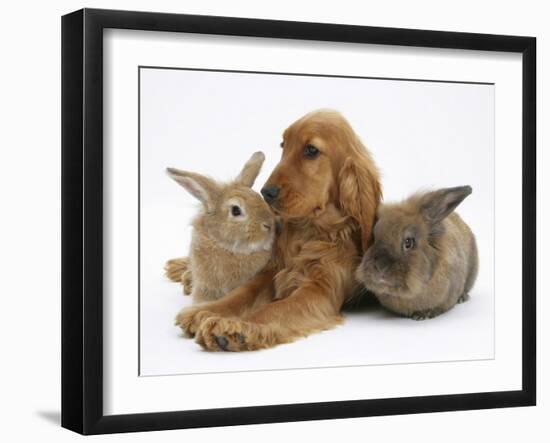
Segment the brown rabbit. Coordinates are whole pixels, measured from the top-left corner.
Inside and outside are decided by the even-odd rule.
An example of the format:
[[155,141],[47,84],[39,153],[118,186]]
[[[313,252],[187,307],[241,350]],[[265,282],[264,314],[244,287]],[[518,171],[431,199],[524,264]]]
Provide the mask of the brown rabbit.
[[475,237],[470,229],[454,210],[472,191],[469,185],[416,194],[401,203],[380,205],[377,214],[377,220],[373,230],[374,242],[365,254],[355,276],[366,288],[374,293],[383,306],[396,313],[418,320],[434,317],[449,310],[457,303],[465,301],[469,298],[468,293],[474,284],[478,270],[478,255]]
[[182,258],[169,260],[165,267],[167,275],[174,281],[181,280],[186,292],[191,291],[194,303],[217,300],[236,287],[245,283],[267,264],[272,255],[272,246],[275,235],[275,216],[259,194],[251,189],[264,161],[265,157],[262,152],[256,152],[246,163],[237,179],[228,184],[222,184],[200,174],[168,168],[166,173],[203,204],[203,211],[194,219],[189,259]]

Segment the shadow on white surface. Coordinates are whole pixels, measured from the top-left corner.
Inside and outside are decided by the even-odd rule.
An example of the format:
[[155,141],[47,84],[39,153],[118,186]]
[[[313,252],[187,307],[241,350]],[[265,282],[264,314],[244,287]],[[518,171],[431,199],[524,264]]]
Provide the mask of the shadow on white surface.
[[60,427],[61,423],[61,412],[57,410],[49,410],[47,411],[36,411],[36,415],[45,421]]

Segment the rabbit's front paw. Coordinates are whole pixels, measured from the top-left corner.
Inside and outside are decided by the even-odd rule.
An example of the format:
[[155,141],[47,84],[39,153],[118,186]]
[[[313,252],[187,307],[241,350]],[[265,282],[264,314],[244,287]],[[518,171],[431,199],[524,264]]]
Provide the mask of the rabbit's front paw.
[[416,311],[411,314],[410,318],[417,321],[421,321],[430,318],[427,314],[427,311]]
[[427,310],[417,311],[413,312],[410,317],[414,320],[419,321],[425,320],[427,319],[431,319],[437,316],[437,314],[434,310],[428,309]]
[[435,309],[429,309],[418,311],[413,312],[409,317],[415,320],[420,321],[428,319],[432,319],[436,317],[442,313],[443,312],[445,312],[438,308],[433,308]]
[[192,292],[192,275],[190,270],[186,270],[183,274],[181,278],[181,281],[183,288],[184,295],[190,295]]
[[208,318],[214,315],[214,314],[206,310],[201,310],[200,307],[191,307],[181,310],[177,315],[175,321],[175,325],[181,328],[181,329],[185,337],[191,338],[194,337],[198,329],[203,321]]
[[171,259],[167,261],[164,267],[165,272],[165,276],[170,280],[174,282],[178,282],[182,281],[182,277],[185,272],[189,270],[189,260],[186,258],[174,258],[176,259]]

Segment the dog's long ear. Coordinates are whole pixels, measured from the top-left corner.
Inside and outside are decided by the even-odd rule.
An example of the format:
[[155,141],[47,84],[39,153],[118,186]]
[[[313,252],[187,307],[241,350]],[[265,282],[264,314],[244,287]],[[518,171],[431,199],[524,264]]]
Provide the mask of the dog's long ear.
[[259,174],[265,159],[264,153],[260,151],[254,153],[244,166],[236,180],[236,182],[240,183],[248,187],[252,187],[256,179]]
[[355,153],[345,160],[339,174],[339,198],[341,207],[345,213],[357,221],[361,229],[361,235],[363,250],[364,252],[368,248],[377,208],[382,198],[382,193],[378,171],[374,163],[368,154],[365,148],[361,146],[359,153]]
[[214,204],[216,196],[219,194],[219,187],[215,181],[209,178],[196,173],[180,170],[173,168],[167,168],[166,170],[167,174],[197,199],[202,202],[209,211]]

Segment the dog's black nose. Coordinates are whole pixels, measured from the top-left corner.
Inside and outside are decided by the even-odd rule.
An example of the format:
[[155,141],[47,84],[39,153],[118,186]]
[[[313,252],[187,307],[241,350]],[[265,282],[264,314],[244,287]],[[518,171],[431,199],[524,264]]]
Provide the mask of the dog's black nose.
[[279,194],[280,190],[280,188],[276,186],[265,186],[261,189],[261,193],[267,203],[271,204],[272,203],[276,200]]

